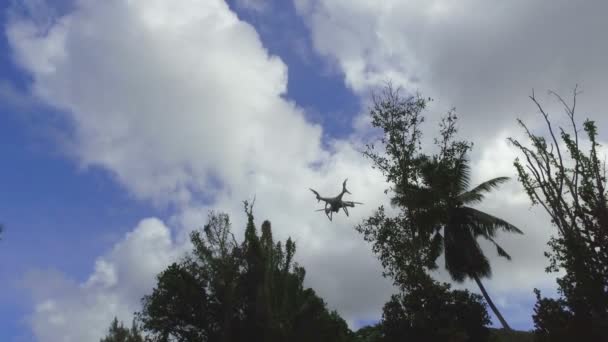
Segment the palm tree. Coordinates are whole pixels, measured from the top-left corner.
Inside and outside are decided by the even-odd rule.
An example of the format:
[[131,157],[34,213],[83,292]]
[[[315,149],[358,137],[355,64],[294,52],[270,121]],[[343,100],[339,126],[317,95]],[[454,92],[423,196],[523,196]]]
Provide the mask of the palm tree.
[[462,157],[450,162],[436,158],[423,160],[420,175],[420,185],[396,190],[396,195],[392,200],[392,204],[400,204],[417,210],[418,224],[423,229],[428,228],[434,231],[432,242],[437,248],[437,256],[444,250],[445,267],[453,280],[460,283],[467,278],[473,279],[479,287],[488,304],[505,329],[512,330],[494,304],[482,283],[480,278],[490,278],[492,267],[477,241],[477,237],[483,237],[495,245],[499,255],[510,260],[510,256],[494,239],[498,230],[514,233],[523,234],[517,227],[501,219],[469,206],[482,202],[484,195],[508,180],[508,177],[498,177],[484,182],[469,191],[470,171],[466,158]]

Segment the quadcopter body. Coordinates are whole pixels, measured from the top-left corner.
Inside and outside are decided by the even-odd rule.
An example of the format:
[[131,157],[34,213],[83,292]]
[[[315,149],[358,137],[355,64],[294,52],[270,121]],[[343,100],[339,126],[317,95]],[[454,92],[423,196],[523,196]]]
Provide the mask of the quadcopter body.
[[334,197],[326,197],[320,196],[318,192],[312,189],[310,189],[316,196],[317,202],[324,201],[326,206],[322,209],[318,209],[317,211],[324,211],[330,221],[332,221],[333,213],[338,213],[342,208],[347,216],[349,216],[348,207],[353,207],[357,204],[364,204],[360,202],[346,201],[345,202],[342,198],[345,193],[351,194],[346,188],[346,183],[348,179],[343,182],[343,187],[342,192],[338,195]]

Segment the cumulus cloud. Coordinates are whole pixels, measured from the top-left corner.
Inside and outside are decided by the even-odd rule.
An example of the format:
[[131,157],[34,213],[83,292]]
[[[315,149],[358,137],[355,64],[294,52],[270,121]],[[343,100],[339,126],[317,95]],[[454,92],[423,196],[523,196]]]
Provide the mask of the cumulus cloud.
[[534,87],[540,94],[551,88],[563,94],[570,93],[576,83],[580,83],[585,92],[579,103],[585,107],[580,115],[591,115],[607,124],[601,113],[605,105],[602,94],[608,86],[605,64],[603,57],[608,51],[603,35],[607,25],[602,13],[608,10],[606,2],[590,1],[580,5],[563,0],[556,2],[534,1],[512,1],[500,4],[475,0],[455,2],[441,0],[425,1],[384,1],[380,4],[366,0],[294,0],[296,7],[310,28],[315,50],[332,61],[337,69],[344,74],[345,84],[361,94],[389,79],[411,91],[419,90],[425,95],[436,98],[438,108],[449,108],[455,105],[463,119],[463,129],[477,137],[491,137],[495,131],[513,123],[516,116],[536,113],[527,96]]
[[155,282],[155,276],[180,255],[180,248],[172,242],[169,229],[158,219],[149,218],[143,220],[121,241],[110,251],[96,260],[94,271],[86,281],[79,283],[56,271],[32,271],[26,277],[26,286],[32,289],[36,305],[29,319],[36,338],[41,341],[98,341],[105,333],[112,319],[116,317],[126,322],[131,322],[133,312],[140,310],[140,295],[150,292]]
[[253,28],[236,17],[223,1],[190,1],[175,3],[164,1],[114,1],[79,1],[76,11],[57,19],[52,27],[43,30],[32,21],[15,19],[7,29],[17,60],[34,76],[32,91],[48,103],[65,111],[74,125],[72,152],[84,166],[97,165],[112,171],[118,180],[140,198],[184,203],[190,201],[193,195],[220,181],[239,179],[248,173],[267,169],[282,174],[294,166],[302,167],[323,155],[319,148],[320,127],[308,124],[297,106],[282,98],[286,90],[286,66],[275,56],[268,55]]

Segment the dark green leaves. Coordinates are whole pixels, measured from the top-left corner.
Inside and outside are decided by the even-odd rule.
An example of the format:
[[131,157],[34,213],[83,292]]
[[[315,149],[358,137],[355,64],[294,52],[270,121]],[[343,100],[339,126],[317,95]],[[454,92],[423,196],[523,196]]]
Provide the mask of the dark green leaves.
[[170,266],[158,276],[158,282],[152,293],[143,299],[143,311],[137,315],[153,341],[295,341],[346,341],[352,336],[346,324],[337,314],[328,311],[324,302],[312,290],[304,287],[305,270],[294,262],[296,247],[291,238],[284,243],[273,241],[270,221],[264,221],[261,228],[261,236],[257,233],[251,205],[246,202],[247,225],[242,243],[237,243],[231,232],[230,220],[226,214],[212,212],[203,230],[191,233],[194,250],[181,261]]

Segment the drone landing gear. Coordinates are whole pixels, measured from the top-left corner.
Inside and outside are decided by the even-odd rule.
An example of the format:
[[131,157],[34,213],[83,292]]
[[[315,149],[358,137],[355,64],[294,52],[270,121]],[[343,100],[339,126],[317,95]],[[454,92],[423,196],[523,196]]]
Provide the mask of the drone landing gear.
[[331,206],[327,203],[326,202],[325,210],[326,214],[330,221],[332,221],[333,213],[332,209],[331,211]]

